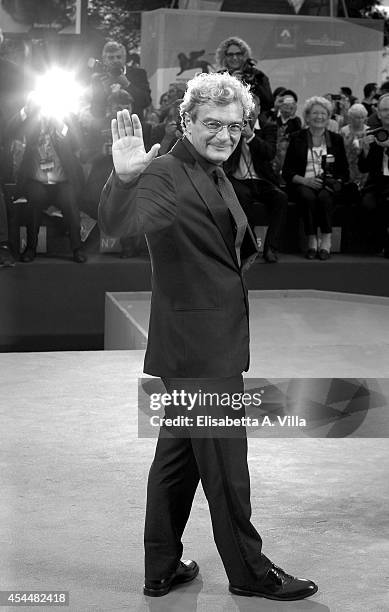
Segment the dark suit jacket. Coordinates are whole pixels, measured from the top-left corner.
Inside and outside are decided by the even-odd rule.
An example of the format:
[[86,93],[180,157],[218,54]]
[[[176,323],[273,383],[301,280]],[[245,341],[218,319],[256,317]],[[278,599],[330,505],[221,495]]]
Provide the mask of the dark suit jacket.
[[[146,234],[152,265],[152,294],[148,341],[144,367],[146,373],[162,377],[228,377],[238,375],[249,367],[249,327],[247,289],[235,253],[233,232],[230,214],[212,179],[195,157],[190,147],[180,140],[168,154],[155,158],[133,187],[123,186],[113,174],[103,189],[99,210],[99,223],[108,235],[134,235],[142,232]],[[256,244],[248,228],[241,249],[242,260],[257,255]]]
[[[254,130],[255,136],[248,144],[256,174],[262,179],[277,185],[279,184],[278,180],[271,166],[271,162],[274,158],[276,153],[277,137],[277,127],[275,122],[267,122],[258,130]],[[241,152],[243,135],[237,147],[230,157],[224,165],[224,170],[229,176],[233,175],[239,164]]]
[[[361,172],[368,172],[368,176],[366,181],[365,188],[369,188],[370,186],[374,186],[378,184],[383,176],[383,162],[384,148],[373,142],[370,146],[368,154],[366,156],[361,152],[358,159],[358,167]],[[388,180],[389,180],[389,177],[384,177]]]
[[[294,175],[304,176],[306,170],[308,147],[308,130],[305,128],[291,135],[283,167],[282,174],[287,184],[291,184]],[[334,170],[335,177],[346,181],[349,179],[349,169],[342,136],[338,134],[326,130],[325,134],[327,150],[327,153],[331,154],[335,157]]]

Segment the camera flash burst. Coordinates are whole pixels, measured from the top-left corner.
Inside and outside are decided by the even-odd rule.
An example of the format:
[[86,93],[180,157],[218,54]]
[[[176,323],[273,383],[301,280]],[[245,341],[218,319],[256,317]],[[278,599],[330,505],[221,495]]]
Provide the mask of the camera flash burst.
[[79,109],[82,92],[82,88],[76,81],[74,75],[70,72],[58,68],[54,68],[37,78],[36,87],[33,95],[42,115],[48,118],[63,120],[69,113],[76,113]]

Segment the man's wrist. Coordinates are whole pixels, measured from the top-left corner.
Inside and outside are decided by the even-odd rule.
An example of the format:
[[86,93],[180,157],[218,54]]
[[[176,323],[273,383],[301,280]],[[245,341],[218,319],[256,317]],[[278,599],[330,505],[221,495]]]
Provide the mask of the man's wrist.
[[130,187],[133,183],[135,183],[138,177],[131,174],[121,175],[120,175],[115,172],[114,177],[115,182],[118,187],[122,188],[126,188]]

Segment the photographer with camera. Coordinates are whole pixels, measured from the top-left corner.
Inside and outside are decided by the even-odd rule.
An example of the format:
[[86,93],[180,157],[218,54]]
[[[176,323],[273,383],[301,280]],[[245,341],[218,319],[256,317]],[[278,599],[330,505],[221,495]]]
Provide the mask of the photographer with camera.
[[43,211],[51,204],[62,210],[64,223],[69,233],[73,259],[77,263],[87,262],[87,257],[82,248],[80,233],[80,212],[78,204],[84,189],[84,180],[82,168],[76,154],[79,144],[79,131],[76,119],[70,114],[65,118],[46,112],[43,107],[44,101],[39,99],[34,91],[28,94],[26,103],[10,122],[9,133],[21,140],[25,139],[26,145],[22,160],[16,176],[16,196],[25,196],[29,204],[29,218],[27,224],[27,244],[20,260],[26,264],[35,260],[40,223]]
[[256,67],[256,62],[252,57],[251,49],[245,41],[237,37],[233,36],[228,38],[221,42],[215,52],[216,62],[219,67],[218,73],[227,71],[232,75],[249,85],[251,93],[259,98],[261,107],[261,119],[265,120],[269,112],[272,108],[274,102],[269,80],[265,73],[260,70]]
[[144,109],[151,104],[150,87],[145,70],[135,66],[126,64],[127,53],[124,45],[115,41],[109,41],[104,45],[102,53],[102,61],[91,59],[91,65],[93,72],[91,80],[92,92],[91,111],[94,116],[100,118],[105,117],[107,106],[107,100],[110,95],[119,89],[123,89],[129,93],[133,101],[133,112],[137,114],[142,122],[144,115]]
[[389,259],[389,135],[389,94],[385,94],[378,100],[377,114],[382,126],[368,131],[362,140],[362,147],[358,161],[358,165],[361,172],[369,172],[362,195],[361,208],[361,225],[365,230],[366,247],[374,251],[384,249],[384,257]]

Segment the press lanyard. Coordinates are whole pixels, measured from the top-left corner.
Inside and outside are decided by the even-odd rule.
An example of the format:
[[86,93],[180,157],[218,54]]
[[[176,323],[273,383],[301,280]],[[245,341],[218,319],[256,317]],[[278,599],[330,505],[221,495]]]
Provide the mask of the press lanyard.
[[[318,152],[313,150],[313,143],[312,134],[308,130],[308,144],[311,157],[314,176],[316,177],[321,174],[322,170],[322,156],[324,153],[324,148],[326,145],[326,141],[324,133],[322,137],[322,142],[320,148]],[[319,147],[314,147],[317,149]]]
[[323,151],[322,147],[318,152],[313,150],[313,146],[310,150],[312,162],[313,170],[313,171],[316,178],[320,173],[321,175],[322,167],[322,159]]

